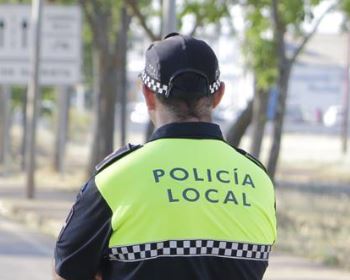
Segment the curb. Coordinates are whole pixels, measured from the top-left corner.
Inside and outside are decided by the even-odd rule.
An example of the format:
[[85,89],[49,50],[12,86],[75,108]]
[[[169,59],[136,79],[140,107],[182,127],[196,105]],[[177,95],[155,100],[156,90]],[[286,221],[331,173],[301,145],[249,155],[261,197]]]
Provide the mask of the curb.
[[12,219],[23,224],[32,229],[37,230],[52,237],[56,239],[61,228],[63,224],[63,219],[56,219],[48,217],[44,217],[37,212],[39,211],[28,211],[24,208],[19,205],[19,201],[14,201],[1,199],[0,202],[0,214],[7,218]]

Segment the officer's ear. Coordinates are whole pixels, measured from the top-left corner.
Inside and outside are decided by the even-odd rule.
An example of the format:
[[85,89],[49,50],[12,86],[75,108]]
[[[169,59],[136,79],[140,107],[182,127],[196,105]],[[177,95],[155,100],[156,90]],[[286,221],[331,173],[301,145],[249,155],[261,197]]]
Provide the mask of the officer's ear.
[[222,83],[221,81],[219,89],[215,92],[213,96],[212,107],[213,108],[217,107],[217,106],[221,101],[224,94],[225,89],[225,85],[223,81]]
[[156,106],[156,102],[155,100],[156,96],[155,95],[148,87],[143,84],[142,87],[142,91],[145,98],[145,100],[147,107],[149,111],[154,111]]

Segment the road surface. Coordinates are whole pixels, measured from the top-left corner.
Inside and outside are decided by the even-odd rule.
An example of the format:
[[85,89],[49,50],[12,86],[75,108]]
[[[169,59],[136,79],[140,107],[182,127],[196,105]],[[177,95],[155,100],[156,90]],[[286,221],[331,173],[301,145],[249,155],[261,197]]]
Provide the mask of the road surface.
[[52,258],[54,242],[51,238],[31,230],[21,225],[6,219],[0,216],[0,264],[1,280],[19,280],[23,279],[44,280],[52,279]]
[[[0,280],[20,280],[24,279],[43,280],[47,280],[52,279],[52,258],[54,243],[52,238],[29,229],[15,222],[9,220],[0,216]],[[350,273],[324,267],[303,258],[294,257],[277,254],[272,254],[271,261],[264,280],[350,280]]]

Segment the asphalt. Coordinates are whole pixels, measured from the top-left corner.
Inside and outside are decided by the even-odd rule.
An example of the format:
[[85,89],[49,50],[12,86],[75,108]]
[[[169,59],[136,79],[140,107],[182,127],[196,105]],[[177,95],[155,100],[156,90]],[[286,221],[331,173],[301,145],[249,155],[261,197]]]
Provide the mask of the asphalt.
[[[0,215],[14,220],[26,226],[40,231],[51,236],[51,237],[56,238],[59,232],[67,214],[75,199],[76,193],[57,189],[44,189],[37,190],[34,200],[25,198],[24,187],[11,185],[11,188],[0,184]],[[270,261],[270,265],[265,276],[264,280],[350,280],[350,272],[343,271],[326,267],[318,263],[302,258],[288,255],[283,253],[273,252]]]
[[53,257],[54,239],[47,235],[31,229],[12,220],[0,216],[0,262],[1,280],[27,279],[44,280],[52,279],[53,269]]

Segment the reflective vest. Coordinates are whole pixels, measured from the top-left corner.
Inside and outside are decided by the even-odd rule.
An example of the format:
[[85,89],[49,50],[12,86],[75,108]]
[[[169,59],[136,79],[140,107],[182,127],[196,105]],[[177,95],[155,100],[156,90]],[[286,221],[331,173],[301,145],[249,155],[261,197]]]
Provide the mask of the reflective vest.
[[276,220],[274,204],[275,198],[273,184],[263,169],[223,141],[208,139],[168,139],[164,138],[147,143],[141,148],[120,159],[94,177],[99,191],[113,212],[111,222],[113,231],[109,241],[110,258],[123,261],[134,261],[167,256],[213,256],[259,260],[267,260],[271,246],[276,238]]

